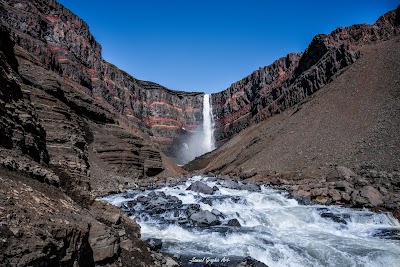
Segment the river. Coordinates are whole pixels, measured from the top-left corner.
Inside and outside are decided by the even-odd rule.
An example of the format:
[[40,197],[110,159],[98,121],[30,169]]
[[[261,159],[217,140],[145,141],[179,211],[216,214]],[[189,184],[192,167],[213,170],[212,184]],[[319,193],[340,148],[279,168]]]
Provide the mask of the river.
[[[103,199],[131,213],[132,218],[140,224],[143,239],[154,238],[163,239],[162,252],[180,256],[183,263],[188,266],[202,266],[201,262],[208,258],[224,266],[230,266],[248,256],[271,266],[388,266],[400,266],[400,223],[389,214],[372,212],[366,209],[349,209],[338,206],[304,205],[289,197],[287,193],[264,186],[259,189],[253,187],[232,189],[232,185],[224,187],[224,182],[212,178],[196,176],[181,184],[152,190],[137,191],[109,196]],[[215,226],[200,226],[192,221],[190,215],[201,210],[211,212],[218,218]],[[215,190],[212,195],[186,190],[195,181],[202,181]],[[156,207],[157,203],[164,208]],[[153,201],[151,206],[148,201]]]

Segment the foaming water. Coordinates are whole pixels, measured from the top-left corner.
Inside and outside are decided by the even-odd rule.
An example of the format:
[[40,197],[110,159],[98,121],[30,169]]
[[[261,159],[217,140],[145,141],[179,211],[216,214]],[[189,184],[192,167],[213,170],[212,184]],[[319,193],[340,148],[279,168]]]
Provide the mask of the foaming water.
[[[337,206],[301,205],[294,199],[289,199],[285,193],[265,187],[255,192],[225,188],[219,181],[210,178],[194,177],[183,184],[154,190],[158,195],[162,194],[163,198],[174,197],[180,200],[181,206],[158,214],[149,212],[139,205],[132,207],[127,204],[140,196],[146,196],[152,191],[137,192],[108,196],[105,200],[132,213],[132,217],[140,224],[143,238],[159,238],[163,240],[163,252],[182,256],[184,264],[191,266],[188,259],[207,257],[229,258],[231,263],[250,256],[270,266],[400,266],[400,243],[399,239],[400,223],[389,214],[382,213],[378,214],[367,210],[348,209]],[[224,215],[219,218],[221,225],[200,227],[187,223],[181,224],[184,208],[191,204],[198,204],[202,210],[218,210]],[[194,192],[186,189],[192,182],[201,180],[208,185],[220,189],[210,195]],[[237,219],[241,227],[227,226],[229,219]],[[382,235],[382,233],[392,233],[392,235]]]

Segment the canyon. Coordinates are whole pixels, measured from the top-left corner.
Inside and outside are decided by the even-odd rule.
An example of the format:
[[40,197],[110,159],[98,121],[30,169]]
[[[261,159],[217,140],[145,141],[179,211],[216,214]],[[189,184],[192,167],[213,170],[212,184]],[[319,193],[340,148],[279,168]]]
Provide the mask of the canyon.
[[[141,239],[140,226],[118,209],[96,198],[133,189],[143,189],[184,180],[193,172],[209,173],[222,177],[226,175],[250,182],[268,184],[290,191],[295,197],[304,201],[372,208],[378,211],[391,211],[399,219],[400,192],[399,87],[399,60],[400,7],[383,15],[372,25],[365,24],[339,28],[331,33],[316,35],[304,53],[292,53],[253,73],[220,92],[207,96],[203,93],[175,91],[153,82],[138,80],[102,58],[100,45],[94,38],[85,22],[55,0],[0,0],[0,229],[0,266],[133,266],[174,266],[175,260],[149,248]],[[181,156],[189,142],[202,130],[206,114],[210,114],[206,135],[215,139],[204,152],[212,151],[181,168],[177,164],[187,163],[191,159]],[[205,99],[211,105],[206,113]]]

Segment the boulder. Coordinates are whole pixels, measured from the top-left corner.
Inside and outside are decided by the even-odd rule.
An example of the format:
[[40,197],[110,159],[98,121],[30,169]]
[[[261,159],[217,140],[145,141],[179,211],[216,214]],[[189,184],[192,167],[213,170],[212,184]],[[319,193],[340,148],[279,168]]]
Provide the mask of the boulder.
[[202,212],[198,212],[191,215],[190,218],[196,225],[203,226],[212,226],[220,224],[220,222],[214,214],[213,214],[209,211],[200,211]]
[[346,167],[342,166],[339,166],[336,168],[340,178],[347,180],[351,180],[353,178],[357,176],[352,170]]
[[233,189],[241,189],[241,185],[236,181],[232,180],[225,180],[222,182],[222,186],[226,188]]
[[341,190],[339,191],[343,191],[350,192],[351,191],[353,186],[348,182],[346,181],[336,181],[334,184],[336,189]]
[[368,200],[371,206],[374,207],[384,204],[383,197],[379,191],[373,187],[371,186],[364,186],[360,191],[360,195]]
[[199,181],[197,181],[193,183],[185,190],[190,190],[196,192],[202,193],[205,194],[213,194],[214,190],[211,187],[204,183]]
[[240,222],[236,219],[230,219],[227,224],[229,226],[237,227],[241,227],[241,226]]
[[117,236],[113,234],[107,226],[101,223],[97,222],[93,222],[93,223],[90,229],[89,236],[89,243],[91,248],[93,252],[93,256],[94,262],[98,262],[113,258],[114,256],[118,254],[119,248],[119,240]]
[[251,192],[257,192],[261,191],[261,190],[260,186],[259,186],[255,184],[248,183],[241,185],[241,189],[243,190],[247,190]]
[[345,224],[347,224],[347,221],[344,219],[350,217],[348,216],[347,216],[339,214],[334,214],[330,212],[325,212],[321,214],[322,219],[323,218],[326,218],[338,223]]

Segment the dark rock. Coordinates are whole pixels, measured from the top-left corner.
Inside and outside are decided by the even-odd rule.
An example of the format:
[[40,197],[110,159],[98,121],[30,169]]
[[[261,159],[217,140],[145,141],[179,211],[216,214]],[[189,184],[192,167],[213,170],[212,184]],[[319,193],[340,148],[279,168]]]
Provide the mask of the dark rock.
[[260,192],[261,190],[260,186],[255,184],[250,183],[246,183],[246,184],[241,185],[241,190],[247,190],[253,192]]
[[190,218],[196,225],[201,226],[212,226],[219,225],[220,223],[220,222],[215,215],[208,211],[200,211],[202,212],[198,212],[191,215]]
[[340,214],[336,214],[329,212],[320,213],[322,218],[327,218],[337,223],[346,224],[347,224],[347,220],[346,222],[345,218],[349,219],[349,216],[344,215]]
[[378,229],[374,231],[373,236],[379,237],[384,239],[395,240],[400,240],[400,229],[388,229],[382,228],[384,229]]
[[221,181],[223,182],[221,183],[223,187],[231,189],[240,189],[241,186],[240,185],[237,181],[231,180],[223,180],[225,181]]
[[348,182],[346,181],[336,181],[335,184],[335,188],[339,190],[349,192],[351,191],[353,186]]
[[241,226],[240,222],[236,219],[230,219],[227,223],[228,226],[237,227],[241,227]]
[[144,196],[138,196],[136,200],[139,202],[144,203],[150,202],[149,201],[150,199],[148,197]]
[[162,247],[162,240],[160,239],[154,238],[150,238],[145,241],[148,247],[152,250],[159,251]]
[[213,189],[206,184],[202,182],[198,181],[197,181],[193,183],[185,190],[190,190],[192,191],[201,193],[206,194],[213,194]]

